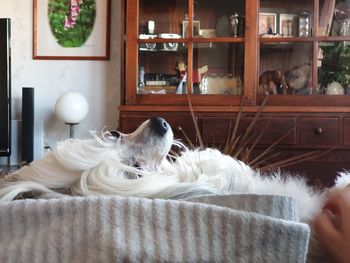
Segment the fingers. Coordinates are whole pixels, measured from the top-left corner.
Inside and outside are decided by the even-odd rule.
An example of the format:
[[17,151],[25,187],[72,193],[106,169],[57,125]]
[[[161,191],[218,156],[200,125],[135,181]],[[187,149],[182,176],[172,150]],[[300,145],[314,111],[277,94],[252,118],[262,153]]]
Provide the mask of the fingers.
[[323,246],[329,253],[333,254],[337,250],[339,240],[341,240],[340,219],[341,221],[340,214],[340,207],[339,203],[340,201],[339,196],[340,192],[330,192],[329,198],[323,208],[321,213],[315,218],[314,225],[315,229],[318,234],[319,240]]
[[317,216],[314,222],[314,226],[316,231],[319,235],[319,239],[321,243],[322,244],[327,247],[332,249],[328,249],[333,251],[333,246],[337,246],[338,241],[340,237],[340,234],[337,228],[335,227],[334,222],[334,217],[335,217],[329,210],[325,209]]
[[314,224],[315,231],[317,232],[319,240],[324,249],[338,262],[349,262],[350,254],[350,225],[346,222],[350,222],[350,188],[332,191],[329,194],[328,198],[322,211],[315,219]]

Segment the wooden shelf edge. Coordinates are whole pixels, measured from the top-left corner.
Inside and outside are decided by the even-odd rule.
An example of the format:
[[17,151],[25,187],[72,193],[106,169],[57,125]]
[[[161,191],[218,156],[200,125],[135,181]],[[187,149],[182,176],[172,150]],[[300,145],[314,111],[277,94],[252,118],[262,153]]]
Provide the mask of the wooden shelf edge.
[[[309,106],[287,106],[289,107],[281,106],[266,106],[263,110],[263,112],[270,113],[350,113],[350,107],[342,106],[329,106],[325,107]],[[189,112],[189,106],[128,106],[122,105],[118,106],[118,110],[124,112],[145,112],[149,111],[156,112]],[[239,106],[193,106],[194,112],[218,112],[222,113],[227,112],[235,112],[239,111]],[[248,106],[243,108],[243,112],[256,112],[259,107],[257,106]]]
[[175,43],[184,43],[188,42],[199,43],[206,43],[210,42],[217,43],[227,43],[225,42],[234,43],[242,43],[245,41],[245,37],[224,37],[218,38],[220,37],[217,37],[213,38],[173,38],[175,39],[168,38],[164,38],[144,39],[138,39],[138,43],[140,44],[151,43],[170,43],[168,42]]
[[284,43],[288,42],[292,43],[299,42],[335,42],[346,41],[350,41],[350,37],[348,36],[316,36],[314,37],[275,37],[267,38],[259,37],[259,42],[262,43]]

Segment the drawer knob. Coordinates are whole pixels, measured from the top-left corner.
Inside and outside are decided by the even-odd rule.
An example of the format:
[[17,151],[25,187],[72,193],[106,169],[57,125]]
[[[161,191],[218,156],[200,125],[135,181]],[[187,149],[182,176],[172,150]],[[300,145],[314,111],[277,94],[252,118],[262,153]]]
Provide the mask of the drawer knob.
[[182,131],[182,127],[181,126],[177,126],[176,129],[177,131],[181,132]]
[[314,130],[314,134],[317,135],[321,135],[323,133],[323,129],[322,128],[318,128]]

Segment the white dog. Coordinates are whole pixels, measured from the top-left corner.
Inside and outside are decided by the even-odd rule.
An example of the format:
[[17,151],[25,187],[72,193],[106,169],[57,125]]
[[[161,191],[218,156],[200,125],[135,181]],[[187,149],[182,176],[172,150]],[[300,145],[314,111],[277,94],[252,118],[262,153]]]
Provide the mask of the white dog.
[[[304,222],[309,222],[320,209],[324,198],[324,194],[307,186],[303,180],[297,177],[285,176],[276,173],[268,176],[263,176],[242,162],[221,153],[217,150],[210,149],[190,151],[186,150],[172,162],[166,159],[172,145],[181,145],[173,139],[173,133],[168,123],[163,118],[153,118],[144,122],[135,132],[128,134],[116,132],[106,133],[100,138],[96,136],[90,140],[70,139],[59,143],[54,151],[50,152],[41,160],[36,161],[12,174],[0,180],[0,200],[13,200],[20,194],[26,192],[43,193],[46,197],[55,196],[57,192],[68,192],[75,195],[88,195],[111,194],[130,196],[157,198],[175,198],[206,193],[222,194],[239,193],[276,194],[294,197],[297,201],[300,219]],[[336,187],[344,187],[350,183],[350,175],[343,173],[336,182]]]

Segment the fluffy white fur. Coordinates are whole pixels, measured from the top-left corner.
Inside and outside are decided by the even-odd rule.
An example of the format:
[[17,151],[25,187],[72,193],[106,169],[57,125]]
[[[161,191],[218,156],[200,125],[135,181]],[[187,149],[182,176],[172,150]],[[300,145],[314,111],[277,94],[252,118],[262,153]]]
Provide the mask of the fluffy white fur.
[[[185,149],[172,163],[165,158],[173,143],[173,136],[170,126],[165,134],[158,135],[148,119],[136,131],[130,134],[120,134],[119,138],[114,137],[107,133],[102,138],[96,137],[90,140],[71,139],[59,143],[54,151],[50,152],[41,160],[36,161],[0,181],[0,200],[12,200],[19,194],[24,192],[33,191],[51,195],[63,189],[68,190],[73,194],[82,195],[116,194],[116,195],[157,198],[174,198],[190,194],[210,193],[219,194],[241,193],[274,194],[290,196],[294,197],[297,201],[300,219],[305,222],[310,221],[319,210],[324,198],[324,194],[307,186],[301,178],[283,175],[276,173],[268,175],[262,175],[242,162],[231,157],[224,155],[217,150],[211,149],[189,151]],[[343,187],[350,183],[350,174],[342,173],[336,182],[337,187]]]

